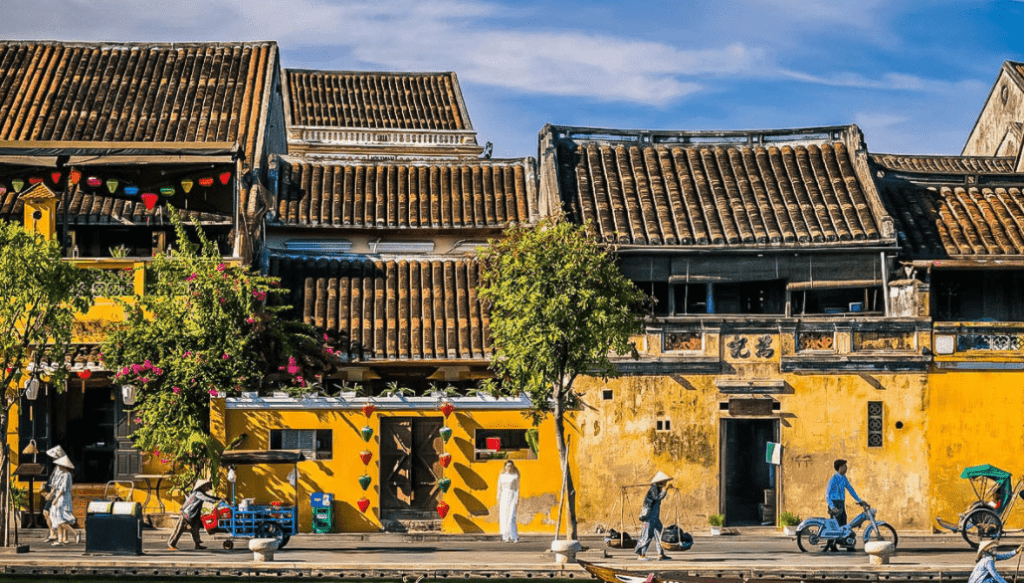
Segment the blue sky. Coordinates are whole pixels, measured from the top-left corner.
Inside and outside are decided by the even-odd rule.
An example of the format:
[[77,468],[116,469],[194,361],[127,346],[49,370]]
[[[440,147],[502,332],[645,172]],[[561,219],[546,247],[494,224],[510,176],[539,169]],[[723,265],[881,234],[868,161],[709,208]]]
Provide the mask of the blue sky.
[[958,154],[1004,60],[1023,60],[1024,1],[940,0],[782,0],[650,2],[440,0],[436,2],[368,2],[320,0],[149,0],[142,2],[54,0],[6,1],[0,2],[0,20],[9,39],[145,41],[277,40],[285,67],[348,70],[456,71],[481,142],[494,141],[496,157],[536,155],[538,131],[547,123],[600,127],[698,130],[782,128],[856,123],[863,129],[872,152]]

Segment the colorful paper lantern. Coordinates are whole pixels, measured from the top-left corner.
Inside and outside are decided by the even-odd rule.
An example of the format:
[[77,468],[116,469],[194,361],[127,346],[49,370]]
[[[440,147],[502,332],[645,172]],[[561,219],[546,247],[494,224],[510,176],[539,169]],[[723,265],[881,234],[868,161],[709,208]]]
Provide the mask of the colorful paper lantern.
[[450,510],[450,506],[446,502],[442,501],[437,505],[437,511],[439,515],[442,519],[446,517]]
[[159,189],[160,194],[167,197],[172,196],[176,193],[175,188],[170,186],[166,186]]
[[452,429],[447,426],[443,426],[439,431],[441,437],[444,443],[447,443],[451,437],[453,433]]
[[4,186],[0,185],[0,196],[2,196],[7,193],[7,188]]
[[368,465],[372,459],[373,455],[371,451],[367,450],[363,450],[358,454],[361,460],[364,465]]
[[198,180],[199,185],[204,187],[208,187],[213,185],[214,181],[214,178],[210,177],[203,177]]
[[370,505],[370,500],[362,496],[357,502],[357,506],[362,513],[365,513],[368,509]]
[[157,195],[152,193],[145,193],[140,196],[147,210],[152,210],[156,204],[158,199]]
[[452,460],[452,455],[446,452],[439,455],[439,463],[443,468],[447,468],[450,464]]
[[190,179],[186,178],[181,181],[181,185],[183,190],[186,194],[190,192],[194,184],[194,182]]
[[72,170],[69,175],[69,180],[72,185],[77,185],[80,180],[82,175],[81,171],[77,170]]
[[374,432],[372,427],[368,426],[365,426],[360,429],[360,433],[362,438],[365,442],[369,442],[372,437]]
[[375,410],[375,406],[371,403],[367,403],[362,406],[362,411],[364,415],[368,418],[372,415]]
[[138,194],[140,190],[139,187],[135,186],[125,186],[123,190],[124,194],[131,196],[139,195]]
[[106,181],[106,185],[110,193],[113,194],[116,192],[119,185],[119,180],[111,178]]
[[370,476],[365,473],[358,478],[358,482],[364,491],[366,491],[371,483],[372,480]]
[[14,178],[11,183],[13,188],[16,193],[21,191],[25,184],[24,180],[19,178]]
[[59,172],[55,172],[57,171],[51,173],[51,180],[55,185],[60,183],[62,176],[63,175]]
[[85,380],[90,378],[93,372],[89,369],[83,369],[78,371],[77,372],[77,376],[82,379]]
[[87,186],[95,188],[101,186],[102,181],[99,177],[93,176],[89,176],[91,177],[87,177],[86,182]]
[[438,481],[438,486],[440,490],[444,493],[448,492],[452,482],[450,478],[445,477]]
[[441,405],[440,409],[446,419],[447,419],[454,409],[454,407],[451,403],[446,401]]
[[225,185],[230,181],[232,174],[231,172],[223,172],[218,175],[221,184]]
[[28,182],[32,185],[39,184],[43,182],[43,178],[41,177],[30,177]]

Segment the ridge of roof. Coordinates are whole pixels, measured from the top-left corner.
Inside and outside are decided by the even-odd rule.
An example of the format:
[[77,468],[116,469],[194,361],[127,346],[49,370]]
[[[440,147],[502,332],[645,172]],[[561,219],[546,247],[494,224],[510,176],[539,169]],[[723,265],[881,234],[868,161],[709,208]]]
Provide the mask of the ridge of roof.
[[555,139],[566,139],[578,142],[639,142],[645,145],[716,146],[764,145],[765,146],[812,142],[823,143],[841,139],[851,134],[862,137],[859,127],[854,124],[844,125],[790,128],[730,130],[679,130],[603,128],[580,126],[566,126],[547,123],[540,131],[540,135],[552,134]]
[[47,39],[32,40],[20,39],[0,39],[0,45],[22,45],[26,46],[39,45],[48,45],[73,47],[82,46],[96,47],[100,46],[138,48],[161,47],[214,46],[227,46],[269,44],[278,45],[277,41],[271,40],[243,41],[193,41],[177,42],[105,41],[57,40]]
[[921,174],[1016,174],[1015,156],[994,156],[930,155],[879,153],[872,153],[868,155],[871,162],[888,170]]

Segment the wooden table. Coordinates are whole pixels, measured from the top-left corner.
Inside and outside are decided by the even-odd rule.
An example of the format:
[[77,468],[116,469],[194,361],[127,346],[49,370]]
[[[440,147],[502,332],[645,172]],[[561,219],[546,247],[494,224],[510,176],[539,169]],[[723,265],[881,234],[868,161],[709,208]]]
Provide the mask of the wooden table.
[[41,464],[30,463],[22,463],[13,473],[14,475],[28,480],[29,484],[28,489],[28,495],[30,519],[28,527],[33,528],[37,526],[37,520],[34,507],[34,480],[44,480],[47,475],[45,469]]
[[[160,495],[160,490],[163,480],[172,476],[172,474],[134,474],[133,480],[142,482],[147,494],[146,498],[142,504],[143,513],[150,502],[151,498],[155,495],[160,513],[165,513],[165,507]],[[155,480],[155,484],[153,484],[152,480]]]

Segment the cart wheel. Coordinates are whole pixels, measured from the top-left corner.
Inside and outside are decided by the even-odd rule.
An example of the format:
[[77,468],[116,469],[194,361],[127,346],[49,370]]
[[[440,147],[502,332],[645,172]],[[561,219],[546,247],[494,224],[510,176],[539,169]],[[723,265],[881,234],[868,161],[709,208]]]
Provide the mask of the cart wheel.
[[987,508],[978,508],[971,512],[963,519],[961,533],[963,537],[972,548],[977,548],[981,542],[988,540],[996,540],[1001,536],[1003,529],[1002,521],[997,513]]
[[255,530],[255,538],[265,538],[276,539],[278,542],[278,549],[283,548],[287,541],[286,538],[283,527],[278,523],[273,521],[267,521],[258,525]]
[[230,540],[225,540],[223,543],[223,547],[225,550],[229,550],[233,549],[234,545],[233,541],[229,539]]
[[284,534],[279,546],[279,549],[283,548],[287,545],[290,540],[290,535],[286,534]]

